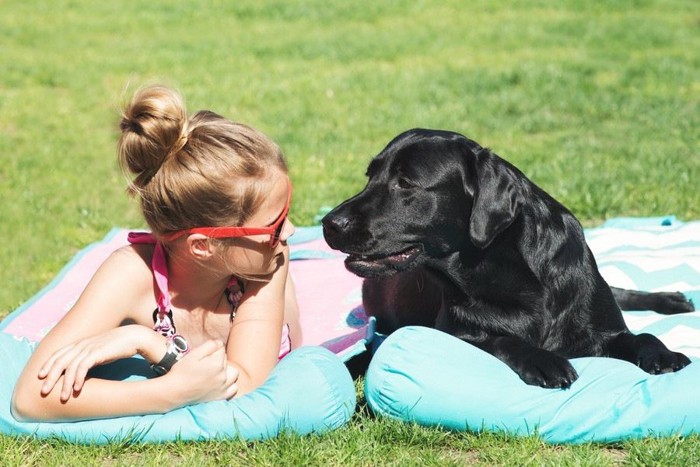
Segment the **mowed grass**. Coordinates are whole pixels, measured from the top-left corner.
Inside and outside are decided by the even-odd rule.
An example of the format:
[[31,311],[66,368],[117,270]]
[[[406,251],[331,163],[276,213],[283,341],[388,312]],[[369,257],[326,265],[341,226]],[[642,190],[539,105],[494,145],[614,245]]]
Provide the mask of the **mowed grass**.
[[[125,182],[114,161],[119,107],[132,90],[146,82],[163,82],[181,89],[192,112],[204,107],[260,128],[280,143],[287,157],[295,187],[292,218],[299,225],[311,225],[320,208],[337,204],[363,187],[366,164],[396,134],[413,126],[461,131],[514,163],[590,226],[613,216],[648,216],[674,214],[687,221],[700,218],[698,183],[700,172],[700,13],[694,0],[522,1],[273,1],[112,2],[8,0],[0,5],[0,305],[0,317],[5,316],[47,284],[79,249],[103,237],[113,227],[143,227],[137,205],[124,194]],[[346,428],[321,436],[287,437],[260,443],[225,442],[147,446],[76,447],[62,443],[0,437],[2,464],[215,464],[458,464],[679,465],[699,458],[697,437],[653,439],[608,446],[547,446],[537,437],[518,439],[495,434],[459,434],[372,419],[361,409]]]

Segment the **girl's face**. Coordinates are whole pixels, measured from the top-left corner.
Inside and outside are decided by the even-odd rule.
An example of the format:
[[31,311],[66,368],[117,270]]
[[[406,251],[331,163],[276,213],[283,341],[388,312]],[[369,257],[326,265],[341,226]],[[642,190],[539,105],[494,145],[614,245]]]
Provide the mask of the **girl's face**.
[[[294,226],[288,218],[282,227],[278,243],[274,248],[270,246],[270,235],[258,235],[236,238],[233,246],[228,247],[225,255],[228,262],[232,265],[233,273],[248,276],[267,276],[272,273],[282,264],[284,251],[287,246],[287,239],[296,231]],[[263,202],[255,214],[250,217],[243,227],[266,227],[272,225],[280,216],[286,206],[291,187],[286,174],[279,172],[274,174],[269,184],[270,188],[269,194]]]

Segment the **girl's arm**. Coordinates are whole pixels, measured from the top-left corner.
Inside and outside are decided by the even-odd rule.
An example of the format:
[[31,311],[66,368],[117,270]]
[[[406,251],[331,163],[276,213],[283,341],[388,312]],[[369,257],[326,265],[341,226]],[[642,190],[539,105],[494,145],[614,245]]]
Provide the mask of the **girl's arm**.
[[[132,247],[125,247],[112,254],[98,270],[74,306],[41,342],[29,360],[16,385],[12,402],[13,413],[19,419],[46,420],[84,419],[142,413],[162,412],[207,396],[208,387],[201,388],[198,395],[192,378],[183,377],[182,373],[195,358],[188,358],[197,355],[212,364],[206,367],[210,379],[223,374],[225,381],[230,373],[220,367],[222,350],[212,349],[213,343],[200,355],[194,351],[179,362],[167,376],[146,381],[124,382],[90,379],[83,383],[79,375],[76,389],[76,376],[87,370],[80,364],[88,365],[90,360],[107,361],[138,352],[155,361],[165,353],[164,338],[142,326],[128,326],[116,332],[122,322],[133,317],[129,312],[153,304],[143,302],[143,298],[152,295],[152,275],[144,259]],[[60,356],[77,347],[83,347],[82,351],[63,361]],[[179,384],[169,388],[164,385],[173,380]],[[218,387],[220,398],[229,392]],[[101,339],[115,338],[99,346]]]
[[[164,347],[167,343],[166,338],[156,333],[144,326],[134,324],[111,329],[95,336],[83,339],[55,351],[44,363],[37,374],[38,378],[43,380],[41,391],[42,396],[46,396],[55,389],[59,392],[61,401],[66,402],[73,393],[79,394],[85,381],[88,372],[91,368],[123,358],[127,358],[139,354],[151,362],[157,362],[162,355]],[[62,379],[62,384],[60,390],[55,385]]]
[[15,392],[13,410],[16,418],[23,420],[58,421],[79,420],[154,413],[164,413],[177,407],[210,400],[230,399],[236,392],[235,382],[236,378],[235,370],[228,365],[223,344],[219,341],[208,341],[193,350],[174,366],[170,372],[163,376],[147,380],[131,381],[114,381],[92,378],[86,380],[80,393],[66,400],[61,400],[58,391],[54,391],[45,396],[37,397],[35,390]]
[[268,281],[247,281],[245,285],[245,293],[238,308],[229,336],[227,347],[228,362],[240,372],[237,383],[239,396],[256,389],[262,384],[278,361],[282,331],[285,302],[285,288],[289,271],[289,251],[287,247],[284,254],[284,262],[271,276]]

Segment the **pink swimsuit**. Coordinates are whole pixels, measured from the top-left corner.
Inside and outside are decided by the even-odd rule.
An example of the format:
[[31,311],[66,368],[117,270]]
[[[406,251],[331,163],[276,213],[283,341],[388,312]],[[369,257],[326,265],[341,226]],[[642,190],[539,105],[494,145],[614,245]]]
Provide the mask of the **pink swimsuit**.
[[[128,241],[132,244],[155,244],[151,265],[155,280],[160,293],[157,301],[158,307],[153,311],[154,330],[167,337],[176,334],[176,330],[172,313],[168,285],[168,276],[166,256],[163,246],[151,233],[143,232],[129,232]],[[231,306],[231,322],[235,318],[238,305],[243,294],[242,284],[237,278],[232,277],[225,291],[225,295]],[[285,323],[282,330],[282,336],[279,355],[279,360],[291,352],[291,340],[289,334],[289,326]]]

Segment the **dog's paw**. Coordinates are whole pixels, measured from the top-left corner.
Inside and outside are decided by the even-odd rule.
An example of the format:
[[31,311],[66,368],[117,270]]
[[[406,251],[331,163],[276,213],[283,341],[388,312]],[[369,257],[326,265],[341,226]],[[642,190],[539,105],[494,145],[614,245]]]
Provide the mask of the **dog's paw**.
[[564,389],[569,388],[574,381],[578,378],[578,374],[571,364],[567,359],[548,351],[538,350],[539,351],[528,356],[519,367],[516,371],[522,380],[526,383],[530,385],[540,386],[544,388],[559,388]]
[[695,311],[695,307],[692,301],[686,298],[685,295],[679,292],[660,292],[652,294],[654,303],[651,309],[661,314],[669,315],[686,313]]
[[660,374],[678,371],[692,362],[684,354],[663,349],[649,349],[640,353],[638,357],[637,364],[643,370],[651,374]]

